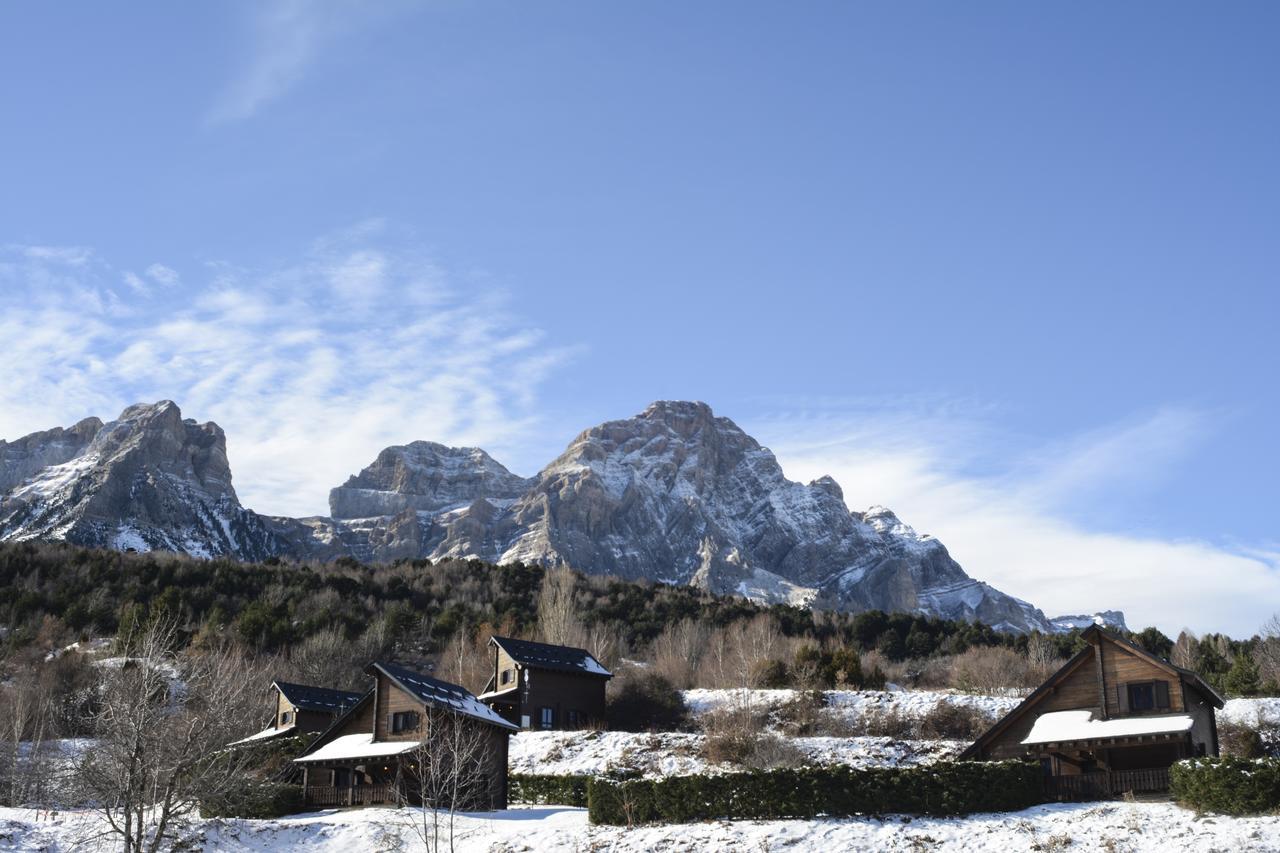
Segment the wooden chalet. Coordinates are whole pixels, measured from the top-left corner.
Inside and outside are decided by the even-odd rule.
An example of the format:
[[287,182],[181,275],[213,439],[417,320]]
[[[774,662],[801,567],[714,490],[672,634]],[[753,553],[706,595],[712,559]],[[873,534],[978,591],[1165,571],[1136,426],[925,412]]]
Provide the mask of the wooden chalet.
[[270,689],[273,693],[273,717],[271,725],[256,734],[237,742],[233,745],[246,744],[282,736],[321,732],[330,726],[338,716],[354,705],[362,697],[361,693],[298,684],[277,680],[272,682]]
[[[463,687],[389,663],[373,663],[364,671],[374,680],[370,689],[310,745],[294,763],[303,768],[304,799],[309,806],[327,806],[418,803],[425,799],[441,806],[439,789],[429,790],[432,768],[462,767],[467,777],[451,789],[461,791],[459,809],[501,809],[507,806],[507,763],[508,735],[518,728],[500,717]],[[468,748],[464,756],[459,743],[465,740]]]
[[1219,754],[1215,712],[1225,700],[1195,673],[1169,663],[1121,637],[1093,625],[1082,634],[1088,644],[1018,706],[988,730],[959,757],[964,760],[994,760],[1029,757],[1040,759],[1049,793],[1067,799],[1087,799],[1124,793],[1167,790],[1170,765],[1185,757]]
[[478,698],[487,704],[505,720],[524,729],[577,729],[605,725],[605,686],[612,675],[585,649],[493,636],[489,642],[494,654],[494,670],[485,689]]

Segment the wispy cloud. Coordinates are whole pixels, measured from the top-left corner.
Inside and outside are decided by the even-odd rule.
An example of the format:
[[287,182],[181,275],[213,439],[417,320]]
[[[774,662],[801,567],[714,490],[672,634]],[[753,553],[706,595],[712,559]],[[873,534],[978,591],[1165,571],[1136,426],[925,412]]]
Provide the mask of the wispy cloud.
[[808,480],[829,473],[841,484],[850,508],[861,510],[872,504],[886,504],[917,529],[937,536],[970,574],[1055,614],[1123,608],[1132,626],[1156,625],[1173,633],[1185,626],[1248,636],[1280,605],[1280,563],[1274,548],[1218,543],[1117,531],[1081,518],[1080,505],[1104,494],[1140,499],[1135,484],[1155,485],[1195,447],[1212,426],[1210,413],[1171,408],[1045,445],[1000,431],[990,412],[954,402],[901,401],[875,401],[852,410],[833,407],[804,408],[803,401],[786,415],[764,417],[751,423],[752,430],[775,450],[791,477]]
[[245,45],[243,57],[228,86],[219,96],[207,117],[211,123],[233,122],[248,119],[269,103],[281,97],[301,81],[313,64],[343,38],[376,21],[384,20],[403,6],[398,3],[360,3],[353,0],[266,0],[247,6]]
[[13,248],[0,259],[0,360],[23,368],[12,371],[0,388],[0,436],[12,437],[94,415],[109,419],[131,402],[174,399],[187,417],[216,420],[227,432],[228,450],[242,503],[262,512],[295,515],[325,512],[328,490],[367,463],[385,446],[425,438],[455,444],[482,445],[499,455],[522,444],[536,421],[534,407],[540,382],[569,352],[510,314],[500,293],[481,291],[457,282],[413,248],[389,247],[376,230],[360,229],[319,242],[296,261],[269,269],[243,269],[223,264],[184,272],[178,293],[159,288],[142,291],[100,258],[74,266]]

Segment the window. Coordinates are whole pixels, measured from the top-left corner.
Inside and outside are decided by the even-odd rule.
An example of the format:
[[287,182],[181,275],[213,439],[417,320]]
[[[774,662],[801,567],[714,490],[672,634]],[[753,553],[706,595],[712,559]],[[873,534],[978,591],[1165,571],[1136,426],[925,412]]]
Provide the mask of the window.
[[1129,683],[1121,686],[1120,706],[1122,712],[1140,712],[1158,710],[1167,710],[1170,706],[1168,681],[1146,681]]
[[287,725],[291,722],[292,718],[292,712],[286,711],[281,714],[281,725]]
[[540,727],[544,729],[551,729],[554,725],[554,711],[552,707],[544,706],[540,708],[539,720],[540,718]]
[[402,711],[393,713],[391,719],[391,731],[395,733],[415,731],[419,728],[419,714],[415,711]]
[[579,711],[575,709],[571,709],[566,712],[566,717],[567,725],[571,727],[579,727],[581,720],[581,716]]
[[513,676],[513,671],[510,669],[505,669],[500,672],[499,683],[502,685],[506,685],[512,682]]
[[1153,682],[1128,684],[1130,709],[1135,711],[1155,709],[1155,694]]

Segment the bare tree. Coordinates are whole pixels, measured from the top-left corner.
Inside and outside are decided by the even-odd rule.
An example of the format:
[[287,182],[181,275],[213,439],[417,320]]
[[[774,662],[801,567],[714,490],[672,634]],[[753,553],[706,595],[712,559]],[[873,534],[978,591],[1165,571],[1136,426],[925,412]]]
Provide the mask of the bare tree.
[[[401,756],[398,790],[402,805],[408,805],[412,829],[427,850],[436,853],[444,850],[453,851],[461,838],[456,821],[458,811],[490,807],[494,792],[489,789],[489,781],[494,775],[494,763],[501,760],[501,753],[493,748],[493,733],[488,725],[454,710],[428,704],[418,727],[422,738],[411,751]],[[465,645],[458,643],[450,647],[451,656],[441,660],[438,670],[447,677],[457,678],[467,665]],[[456,636],[465,637],[470,633],[463,627]]]
[[102,669],[101,706],[92,723],[97,743],[79,770],[84,794],[99,810],[126,853],[158,851],[169,845],[183,822],[203,800],[222,797],[244,782],[248,753],[223,747],[250,727],[260,710],[259,681],[240,654],[226,649],[202,651],[183,657],[174,654],[177,637],[173,622],[162,621],[121,640],[124,656]]
[[581,620],[576,609],[577,578],[573,571],[566,567],[546,569],[538,596],[538,632],[544,642],[561,645],[571,645],[581,641],[583,632]]
[[1277,613],[1265,622],[1260,630],[1260,640],[1257,644],[1254,653],[1255,659],[1262,681],[1280,684],[1280,613]]
[[1199,662],[1199,655],[1197,639],[1194,633],[1184,628],[1179,634],[1174,644],[1170,659],[1172,664],[1186,669],[1195,670]]
[[677,688],[689,688],[694,686],[694,674],[703,655],[707,651],[708,632],[704,623],[689,618],[668,626],[655,639],[652,646],[654,670]]
[[1059,662],[1056,648],[1053,642],[1045,635],[1035,632],[1028,637],[1027,656],[1032,672],[1032,678],[1039,681],[1047,679],[1052,673]]
[[43,765],[46,757],[45,742],[50,735],[51,717],[50,699],[34,670],[28,668],[20,671],[0,692],[0,718],[4,726],[0,736],[4,741],[0,759],[0,771],[3,775],[4,790],[0,794],[8,804],[45,803],[47,790],[45,783],[49,777]]
[[357,689],[364,683],[363,670],[368,663],[383,656],[388,646],[383,625],[377,622],[355,640],[349,640],[341,630],[330,627],[310,636],[292,649],[289,660],[289,670],[293,677],[306,684],[337,689]]

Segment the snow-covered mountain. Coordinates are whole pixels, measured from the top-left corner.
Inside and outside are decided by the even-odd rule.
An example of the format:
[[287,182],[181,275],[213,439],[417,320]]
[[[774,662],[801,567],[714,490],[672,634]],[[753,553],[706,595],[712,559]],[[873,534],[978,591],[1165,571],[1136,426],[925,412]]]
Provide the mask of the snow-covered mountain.
[[713,592],[840,610],[915,611],[1021,631],[1055,629],[1039,609],[969,577],[936,539],[918,533],[883,506],[850,513],[837,483],[827,476],[806,484],[788,481],[772,452],[702,402],[657,402],[635,417],[603,423],[580,434],[562,454],[531,479],[518,477],[478,448],[451,448],[425,441],[385,449],[372,464],[330,493],[331,516],[298,519],[260,516],[240,506],[233,489],[221,428],[182,419],[176,405],[167,402],[129,407],[117,420],[104,425],[94,419],[0,445],[0,539],[49,538],[105,547],[176,550],[200,556],[225,555],[252,560],[275,554],[326,560],[349,555],[362,560],[461,557],[572,566],[584,572],[699,586]]
[[117,420],[105,424],[93,417],[66,429],[32,434],[11,444],[0,442],[0,484],[7,488],[0,495],[0,540],[62,539],[81,545],[140,550],[172,550],[203,557],[224,555],[253,560],[279,552],[282,546],[259,516],[241,507],[232,488],[223,432],[216,424],[183,420],[177,406],[170,401],[128,407]]
[[1067,633],[1074,629],[1082,630],[1093,625],[1111,629],[1128,630],[1122,611],[1114,610],[1107,610],[1091,614],[1069,615],[1054,617],[1049,620],[1056,631]]

